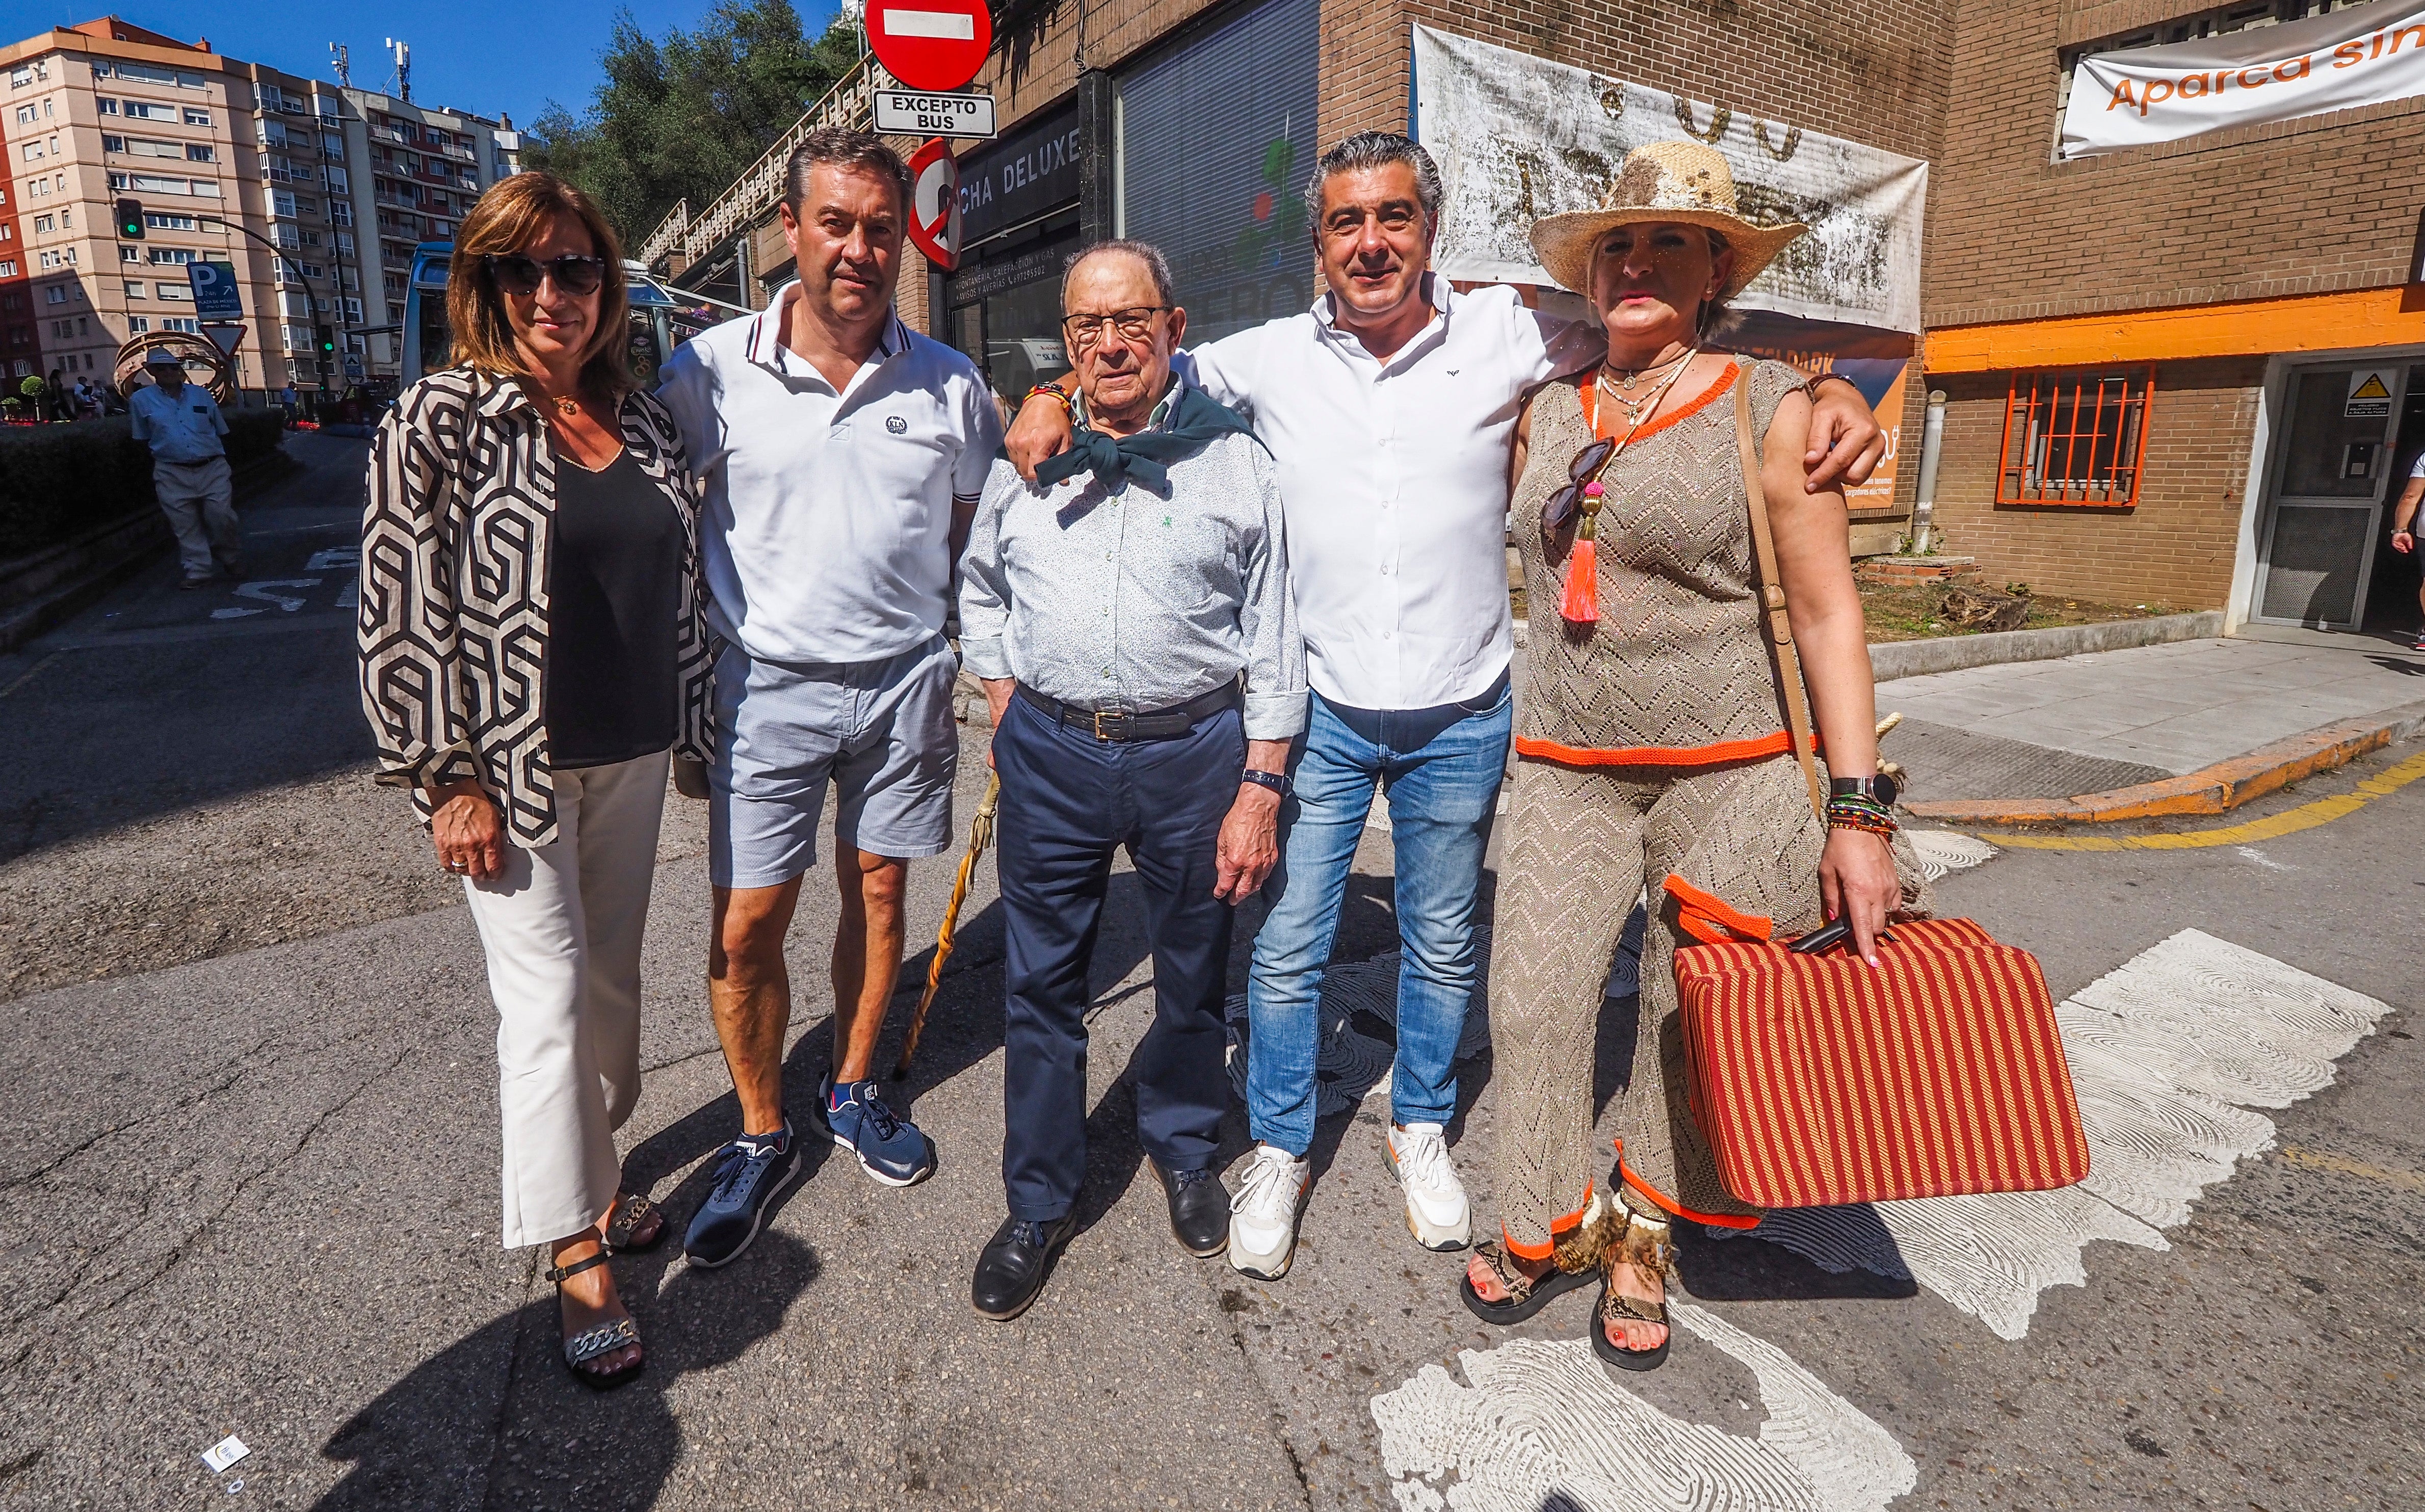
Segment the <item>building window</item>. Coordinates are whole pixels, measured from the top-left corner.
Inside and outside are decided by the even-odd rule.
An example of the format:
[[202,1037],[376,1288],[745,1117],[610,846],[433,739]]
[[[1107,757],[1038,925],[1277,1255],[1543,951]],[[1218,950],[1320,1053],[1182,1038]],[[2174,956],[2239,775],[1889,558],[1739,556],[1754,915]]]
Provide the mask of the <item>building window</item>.
[[128,321],[130,333],[140,333],[148,331],[151,327],[149,316],[131,316]]
[[128,280],[123,281],[125,297],[131,299],[139,299],[148,298],[147,285],[143,280]]
[[128,244],[120,244],[119,249],[120,261],[124,263],[138,263],[142,261],[143,249]]
[[0,278],[14,278],[19,272],[18,264],[12,259],[0,259]]
[[185,155],[188,161],[207,163],[215,162],[215,148],[207,144],[188,143],[185,149]]
[[154,248],[149,250],[149,262],[154,265],[178,265],[189,264],[197,260],[197,253],[189,249]]
[[213,124],[211,115],[207,110],[187,107],[183,110],[184,123],[189,126],[208,127]]
[[189,333],[199,333],[199,321],[194,317],[171,317],[162,319],[159,324],[159,328],[164,330],[172,330]]
[[95,101],[97,111],[100,115],[112,116],[119,114],[120,110],[119,101],[108,97],[96,97]]
[[105,133],[103,137],[103,144],[105,153],[123,153],[127,151],[126,139],[120,136]]
[[1997,495],[1998,505],[2135,507],[2139,499],[2147,415],[2155,374],[2152,368],[2122,372],[2015,373],[2011,379]]

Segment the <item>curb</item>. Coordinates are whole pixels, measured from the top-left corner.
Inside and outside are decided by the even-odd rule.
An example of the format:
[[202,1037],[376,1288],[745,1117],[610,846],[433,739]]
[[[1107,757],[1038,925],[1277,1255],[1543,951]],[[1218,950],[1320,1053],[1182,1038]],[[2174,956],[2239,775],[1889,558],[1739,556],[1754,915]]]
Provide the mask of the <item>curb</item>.
[[[2224,636],[2224,614],[2219,610],[2130,620],[1870,644],[1873,682],[1882,683],[1909,677],[1990,665],[2058,658],[2091,652]],[[1515,649],[1521,653],[1529,647],[1529,623],[1518,618],[1512,626]]]
[[2223,612],[2219,610],[2146,619],[1871,644],[1870,651],[1875,683],[1983,666],[2062,657],[2194,639],[2223,637],[2224,631]]
[[2359,756],[2425,732],[2425,701],[2324,725],[2180,777],[2094,794],[2057,798],[1979,800],[1908,803],[1903,806],[1914,817],[1954,824],[2100,823],[2165,816],[2219,814],[2296,780],[2340,766]]

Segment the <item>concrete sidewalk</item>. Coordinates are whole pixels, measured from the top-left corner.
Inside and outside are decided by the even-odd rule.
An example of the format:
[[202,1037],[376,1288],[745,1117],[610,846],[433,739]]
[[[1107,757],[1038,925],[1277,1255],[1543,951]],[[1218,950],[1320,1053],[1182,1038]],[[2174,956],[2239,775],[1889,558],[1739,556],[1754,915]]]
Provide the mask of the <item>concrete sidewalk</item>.
[[2261,750],[2265,766],[2313,758],[2374,728],[2425,716],[2425,655],[2381,637],[2257,627],[2252,634],[1929,674],[1879,684],[1879,712],[1903,714],[1906,722],[1887,740],[1883,754],[1908,769],[1907,801],[1925,807],[1968,799],[2017,803],[2166,783],[2239,764]]

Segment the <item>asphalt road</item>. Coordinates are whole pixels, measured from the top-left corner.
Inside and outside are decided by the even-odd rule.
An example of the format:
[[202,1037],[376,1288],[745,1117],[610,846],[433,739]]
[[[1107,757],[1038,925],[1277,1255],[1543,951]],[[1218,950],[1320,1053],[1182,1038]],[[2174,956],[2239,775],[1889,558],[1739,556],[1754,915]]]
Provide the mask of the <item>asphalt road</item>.
[[[1322,1123],[1306,1242],[1288,1279],[1262,1284],[1178,1252],[1133,1139],[1123,1071],[1150,1005],[1132,891],[1118,878],[1100,955],[1085,1222],[1037,1307],[1009,1326],[977,1319],[965,1301],[970,1264],[999,1218],[1001,931],[986,864],[904,1103],[941,1148],[934,1180],[895,1192],[822,1157],[744,1263],[694,1275],[672,1247],[616,1263],[650,1349],[643,1381],[600,1398],[565,1377],[540,1261],[498,1249],[492,1020],[471,924],[395,795],[369,784],[346,630],[361,442],[292,439],[306,471],[246,510],[250,584],[179,594],[164,563],[64,629],[0,661],[0,1507],[2419,1507],[2425,1132],[2417,1117],[2425,781],[2409,782],[2325,825],[2257,844],[2111,854],[2015,849],[1940,883],[1940,905],[2036,952],[2059,998],[2122,969],[2189,1018],[2135,1053],[2199,1091],[2144,1095],[2175,1191],[2138,1198],[2148,1226],[2105,1215],[2066,1240],[2018,1207],[1979,1207],[1950,1240],[1896,1219],[1900,1276],[1754,1240],[1687,1239],[1679,1295],[1696,1307],[1663,1371],[1619,1378],[1582,1353],[1588,1292],[1504,1334],[1475,1325],[1453,1295],[1461,1260],[1414,1248],[1377,1154],[1387,1092]],[[630,1172],[685,1215],[736,1116],[702,1000],[703,810],[670,802],[647,950],[647,1093],[626,1135]],[[2284,967],[2389,1005],[2292,1091],[2233,1093],[2231,1076],[2298,1080],[2281,1036],[2213,1039]],[[1369,831],[1336,957],[1346,991],[1385,980],[1392,943],[1387,832]],[[835,907],[820,871],[795,935],[796,1096],[811,1096],[829,1042],[822,958]],[[1458,1161],[1486,1217],[1495,1092],[1486,1051],[1468,1065]],[[2261,818],[2397,772],[2417,748],[2386,752],[2231,816]],[[917,869],[912,928],[929,938],[951,877],[944,861]],[[2218,940],[2187,973],[2145,975],[2184,929]],[[198,1456],[231,1433],[252,1453],[217,1475]],[[981,780],[981,727],[967,736],[962,814]],[[1389,1027],[1366,1010],[1344,1044],[1369,1048]]]

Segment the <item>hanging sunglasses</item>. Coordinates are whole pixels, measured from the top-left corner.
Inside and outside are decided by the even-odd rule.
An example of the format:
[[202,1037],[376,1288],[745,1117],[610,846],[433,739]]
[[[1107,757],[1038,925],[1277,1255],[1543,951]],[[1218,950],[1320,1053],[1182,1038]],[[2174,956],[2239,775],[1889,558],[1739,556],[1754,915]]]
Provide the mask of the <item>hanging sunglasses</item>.
[[1543,507],[1542,527],[1545,532],[1553,532],[1561,528],[1573,517],[1582,496],[1582,491],[1586,484],[1594,480],[1614,454],[1616,443],[1614,439],[1602,437],[1594,441],[1579,451],[1570,467],[1570,481],[1549,498]]
[[545,278],[552,277],[560,290],[578,296],[594,294],[602,285],[608,268],[604,260],[592,256],[566,255],[543,262],[523,253],[486,255],[481,261],[490,277],[501,289],[520,298],[535,294]]

